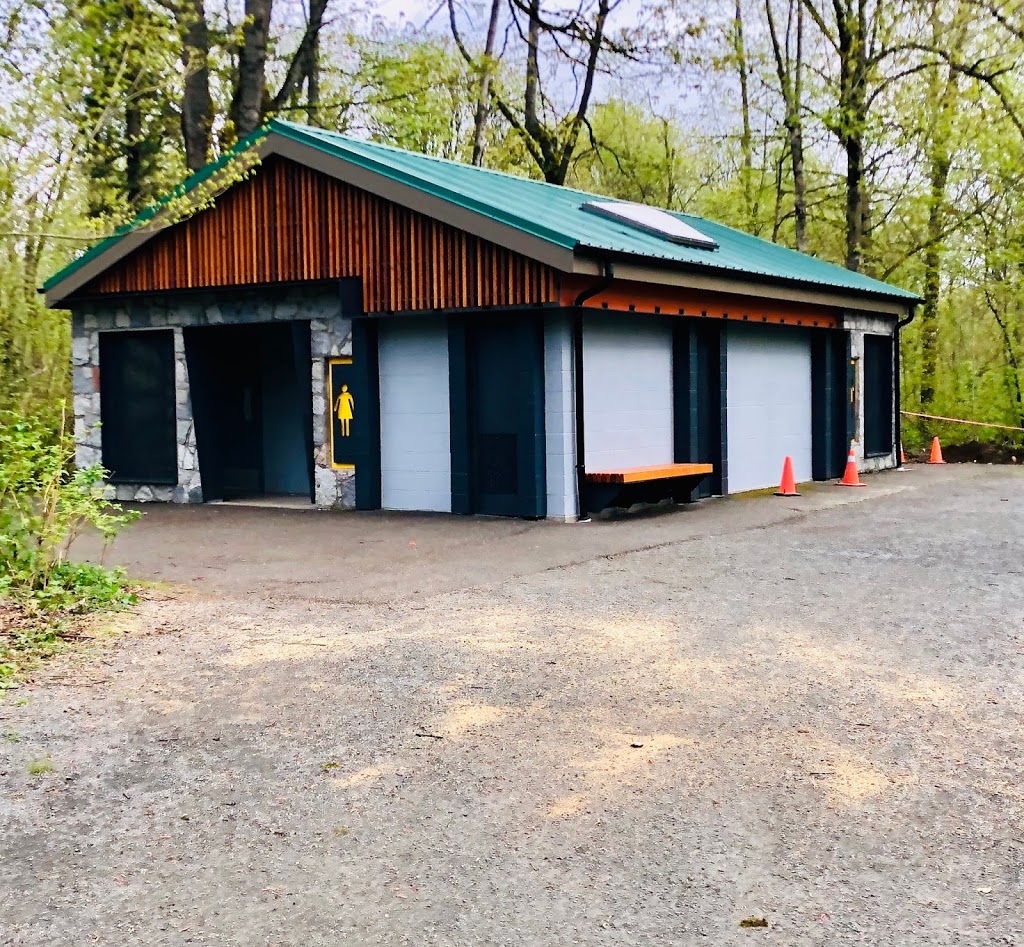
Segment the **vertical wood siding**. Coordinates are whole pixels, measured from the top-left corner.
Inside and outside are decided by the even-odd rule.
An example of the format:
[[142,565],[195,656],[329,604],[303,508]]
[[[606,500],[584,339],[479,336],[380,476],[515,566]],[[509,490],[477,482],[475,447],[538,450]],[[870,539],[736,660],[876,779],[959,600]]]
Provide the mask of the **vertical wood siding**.
[[263,163],[252,178],[227,190],[211,208],[162,232],[76,293],[80,296],[362,277],[364,308],[368,313],[539,304],[558,300],[557,274],[552,268],[285,159],[272,158]]

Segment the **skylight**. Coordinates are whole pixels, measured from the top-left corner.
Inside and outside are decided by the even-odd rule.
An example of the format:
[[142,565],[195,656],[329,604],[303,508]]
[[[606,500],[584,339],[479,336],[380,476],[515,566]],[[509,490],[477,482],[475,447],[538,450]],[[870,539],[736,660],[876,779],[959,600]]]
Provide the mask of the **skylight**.
[[590,201],[582,205],[582,209],[603,217],[620,222],[684,246],[713,250],[718,249],[718,243],[683,221],[661,209],[634,203],[614,201]]

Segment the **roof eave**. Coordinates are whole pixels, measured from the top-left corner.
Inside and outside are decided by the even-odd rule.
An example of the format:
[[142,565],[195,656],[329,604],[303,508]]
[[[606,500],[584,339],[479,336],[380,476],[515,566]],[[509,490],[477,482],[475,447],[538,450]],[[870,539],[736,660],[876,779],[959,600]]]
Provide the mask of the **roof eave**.
[[604,263],[609,259],[615,260],[617,279],[673,286],[688,289],[758,297],[876,313],[892,316],[903,316],[920,303],[920,299],[896,293],[889,295],[770,277],[708,266],[660,261],[655,264],[647,258],[589,248],[578,248],[573,273],[600,276],[604,273]]

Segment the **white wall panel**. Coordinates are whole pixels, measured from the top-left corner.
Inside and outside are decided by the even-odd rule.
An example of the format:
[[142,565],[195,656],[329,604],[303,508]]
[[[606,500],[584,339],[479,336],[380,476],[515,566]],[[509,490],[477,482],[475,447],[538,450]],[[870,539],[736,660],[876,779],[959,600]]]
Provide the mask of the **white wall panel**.
[[794,329],[736,324],[730,324],[726,333],[727,355],[727,415],[728,491],[732,493],[778,485],[785,456],[792,456],[797,482],[812,479],[811,347],[808,333]]
[[448,347],[447,328],[443,319],[418,319],[383,321],[380,326],[379,348],[382,508],[389,509],[451,512],[451,463]]
[[544,330],[545,426],[547,517],[558,519],[575,519],[578,510],[575,459],[575,394],[572,325],[570,317],[562,312],[546,316]]
[[669,463],[674,460],[672,346],[671,323],[665,318],[638,315],[588,318],[584,324],[584,410],[585,466],[590,471]]

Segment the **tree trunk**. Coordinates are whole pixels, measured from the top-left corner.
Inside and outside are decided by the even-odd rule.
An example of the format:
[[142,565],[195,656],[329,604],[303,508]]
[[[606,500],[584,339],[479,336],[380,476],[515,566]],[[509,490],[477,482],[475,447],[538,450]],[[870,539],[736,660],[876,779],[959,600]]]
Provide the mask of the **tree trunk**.
[[184,86],[181,113],[181,125],[187,166],[192,172],[202,168],[210,159],[213,112],[209,78],[209,31],[204,8],[204,0],[190,0],[183,11],[183,35],[182,62],[185,68]]
[[[324,127],[322,118],[319,113],[320,103],[320,71],[321,67],[320,54],[320,38],[318,29],[309,46],[305,70],[306,80],[306,107],[307,119],[313,126]],[[326,0],[322,5],[326,8]]]
[[924,261],[925,269],[920,320],[921,346],[921,406],[925,410],[934,402],[938,349],[938,319],[941,267],[941,244],[943,235],[945,194],[951,164],[947,149],[939,142],[935,142],[930,171],[928,238]]
[[485,43],[484,60],[480,77],[480,83],[474,120],[474,140],[472,162],[473,166],[482,166],[486,143],[486,128],[490,110],[490,86],[493,72],[492,63],[496,40],[499,15],[501,7],[501,0],[492,0],[492,4]]
[[237,77],[230,109],[230,117],[236,137],[241,138],[249,134],[259,127],[263,119],[266,77],[265,76],[268,40],[273,0],[245,0],[245,21],[242,32],[243,40],[238,53]]
[[804,14],[802,3],[797,0],[796,7],[796,60],[794,66],[793,98],[787,125],[791,155],[794,190],[794,206],[796,246],[799,252],[807,252],[807,201],[802,116],[802,90]]
[[864,225],[866,217],[865,204],[866,200],[863,143],[861,135],[854,133],[849,136],[844,144],[847,162],[846,185],[846,241],[847,245],[846,268],[859,273],[863,263]]
[[[795,60],[790,56],[788,28],[785,48],[780,41],[772,8],[772,0],[766,0],[765,8],[780,90],[784,104],[784,123],[793,181],[795,232],[796,249],[806,252],[807,205],[802,113],[803,20],[803,2],[795,0],[796,28],[796,47]],[[793,3],[789,12],[792,19]]]
[[[261,121],[268,115],[279,111],[295,98],[305,80],[309,92],[311,79],[312,89],[318,104],[319,100],[319,39],[328,0],[310,0],[309,9],[309,19],[301,41],[290,62],[283,81],[277,93],[271,99],[265,92],[261,101]],[[309,113],[309,99],[305,108]]]
[[742,128],[741,133],[741,178],[745,208],[749,223],[753,224],[755,215],[753,191],[753,153],[750,111],[748,65],[746,56],[743,23],[742,0],[736,0],[733,29],[733,49],[740,83],[741,113]]
[[138,97],[129,97],[125,107],[125,158],[126,164],[125,191],[127,202],[132,209],[137,209],[143,193],[145,172],[142,142],[143,132],[143,123],[142,112]]

